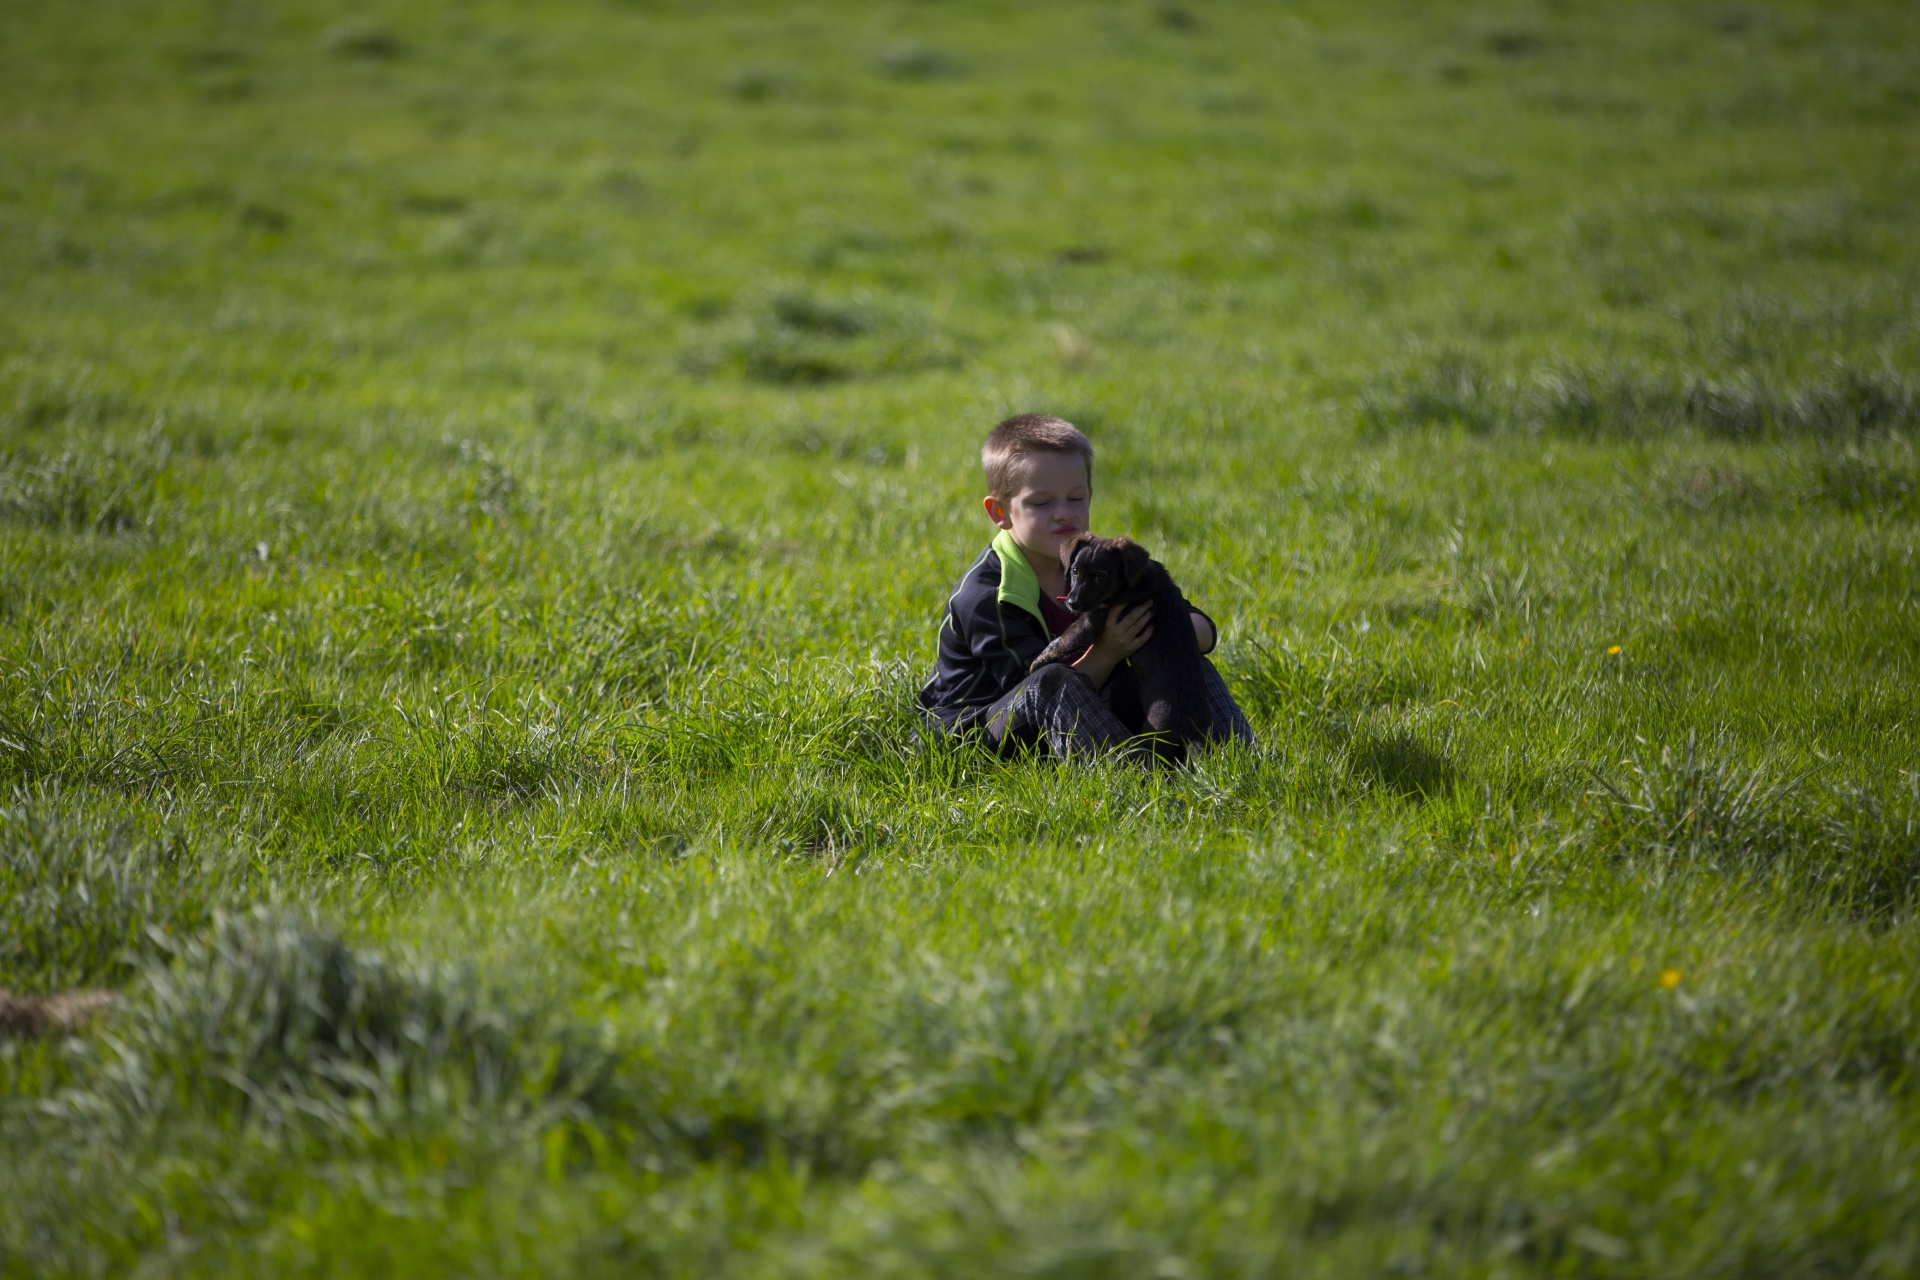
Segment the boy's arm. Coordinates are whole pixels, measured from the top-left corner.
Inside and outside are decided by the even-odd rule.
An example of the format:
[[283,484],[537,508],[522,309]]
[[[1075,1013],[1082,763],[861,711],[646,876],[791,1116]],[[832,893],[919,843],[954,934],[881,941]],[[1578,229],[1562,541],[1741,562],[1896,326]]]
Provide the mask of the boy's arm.
[[1181,600],[1190,617],[1200,653],[1204,656],[1210,654],[1217,645],[1218,635],[1218,628],[1211,617],[1188,600],[1182,591]]
[[984,684],[998,691],[986,701],[993,701],[1028,675],[1028,666],[1046,644],[1044,634],[1030,638],[1023,633],[1009,634],[1009,623],[1019,623],[1019,617],[1010,619],[997,606],[989,610],[982,610],[970,620],[967,629],[970,655],[984,676]]
[[1211,653],[1217,644],[1217,629],[1213,621],[1208,615],[1189,604],[1188,611],[1200,652],[1204,656]]
[[977,563],[950,601],[942,627],[935,672],[922,691],[921,704],[952,727],[969,727],[975,719],[1028,675],[1028,666],[1048,644],[1043,625],[1017,608],[1002,609],[997,599],[997,562]]

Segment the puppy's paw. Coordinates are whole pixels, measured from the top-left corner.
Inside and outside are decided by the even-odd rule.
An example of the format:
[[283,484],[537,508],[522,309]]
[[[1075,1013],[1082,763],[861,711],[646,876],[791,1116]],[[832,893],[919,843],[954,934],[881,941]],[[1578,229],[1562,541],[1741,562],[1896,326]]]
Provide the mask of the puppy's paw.
[[1063,661],[1069,656],[1069,651],[1057,642],[1050,645],[1030,664],[1029,675],[1048,665]]

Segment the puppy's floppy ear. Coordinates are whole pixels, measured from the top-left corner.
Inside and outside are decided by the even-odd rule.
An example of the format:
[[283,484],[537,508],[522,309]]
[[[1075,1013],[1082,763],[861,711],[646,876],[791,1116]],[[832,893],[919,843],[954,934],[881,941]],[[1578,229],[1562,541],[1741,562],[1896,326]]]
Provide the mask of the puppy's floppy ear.
[[1084,532],[1075,536],[1062,546],[1061,555],[1063,569],[1071,574],[1075,560],[1083,549],[1094,539],[1092,534]]
[[1118,539],[1121,567],[1125,582],[1130,586],[1135,584],[1147,573],[1151,560],[1150,555],[1144,547],[1127,539]]

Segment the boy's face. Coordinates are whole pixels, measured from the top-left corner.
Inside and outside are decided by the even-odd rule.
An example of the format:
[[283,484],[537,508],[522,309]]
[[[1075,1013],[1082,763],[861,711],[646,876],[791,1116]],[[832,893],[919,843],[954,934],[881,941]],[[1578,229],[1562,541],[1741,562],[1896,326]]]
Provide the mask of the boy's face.
[[1010,530],[1016,543],[1033,556],[1057,559],[1064,544],[1089,528],[1091,486],[1085,461],[1074,453],[1036,452],[1022,458],[1021,481],[1011,496],[1004,500],[991,495],[984,499],[985,511],[996,526]]

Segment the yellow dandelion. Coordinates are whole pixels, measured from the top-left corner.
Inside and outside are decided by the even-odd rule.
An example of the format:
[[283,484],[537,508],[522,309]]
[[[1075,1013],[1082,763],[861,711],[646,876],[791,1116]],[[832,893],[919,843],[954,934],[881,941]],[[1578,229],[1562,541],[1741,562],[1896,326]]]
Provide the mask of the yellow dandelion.
[[1660,984],[1663,989],[1671,990],[1678,986],[1682,977],[1681,971],[1675,968],[1665,968],[1660,975]]
[[1606,651],[1608,656],[1618,656],[1622,651],[1622,645],[1616,644],[1609,647]]

